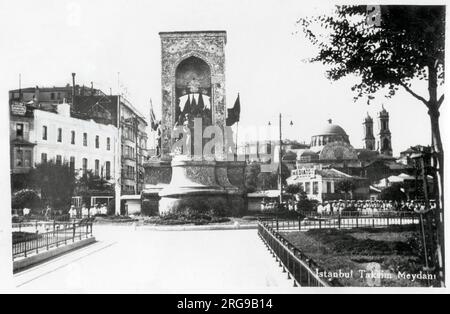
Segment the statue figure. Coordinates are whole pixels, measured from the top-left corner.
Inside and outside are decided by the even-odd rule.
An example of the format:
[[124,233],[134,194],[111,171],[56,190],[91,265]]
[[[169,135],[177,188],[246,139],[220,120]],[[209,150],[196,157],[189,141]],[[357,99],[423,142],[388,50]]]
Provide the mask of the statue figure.
[[192,128],[192,122],[189,114],[186,114],[184,123],[183,124],[183,137],[184,135],[186,139],[185,143],[186,143],[187,152],[183,152],[183,155],[191,156],[192,154],[193,143],[192,142],[192,134],[191,136]]
[[156,138],[157,145],[156,148],[156,154],[158,158],[161,157],[162,139],[161,141],[162,135],[162,124],[160,119],[157,123]]

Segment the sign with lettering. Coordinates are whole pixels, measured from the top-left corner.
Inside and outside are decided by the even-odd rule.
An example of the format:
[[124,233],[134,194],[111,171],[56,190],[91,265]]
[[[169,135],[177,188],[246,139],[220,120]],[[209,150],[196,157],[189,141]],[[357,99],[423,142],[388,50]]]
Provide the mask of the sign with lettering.
[[11,114],[14,115],[24,116],[26,113],[27,109],[25,104],[20,102],[13,102],[11,105]]

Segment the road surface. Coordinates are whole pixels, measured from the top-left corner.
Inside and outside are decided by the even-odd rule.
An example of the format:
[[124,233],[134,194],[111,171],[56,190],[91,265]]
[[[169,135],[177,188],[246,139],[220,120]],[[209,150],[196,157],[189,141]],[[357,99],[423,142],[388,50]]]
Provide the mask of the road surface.
[[287,275],[283,274],[259,238],[256,230],[176,231],[152,231],[116,226],[94,226],[94,234],[99,242],[73,252],[15,275],[14,280],[18,293],[36,292],[81,293],[123,293],[228,292],[285,292],[293,289],[293,282],[287,279]]

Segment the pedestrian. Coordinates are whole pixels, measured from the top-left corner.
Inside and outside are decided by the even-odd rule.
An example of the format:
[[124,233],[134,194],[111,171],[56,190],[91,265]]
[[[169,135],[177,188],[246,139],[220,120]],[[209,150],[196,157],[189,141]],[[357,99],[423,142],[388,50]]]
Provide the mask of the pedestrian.
[[106,204],[103,203],[100,209],[101,214],[106,216],[108,212],[108,210]]
[[28,216],[29,215],[31,210],[29,208],[25,207],[23,210],[23,214],[24,216]]
[[47,218],[50,218],[52,214],[52,210],[50,206],[48,204],[46,207],[44,216]]
[[83,220],[84,218],[88,218],[89,216],[89,211],[87,207],[86,207],[84,203],[82,206],[81,212]]
[[77,215],[76,209],[74,205],[72,205],[69,210],[69,215],[70,219],[76,219],[76,215]]
[[324,208],[322,203],[318,203],[317,208],[317,213],[320,215],[322,215],[323,211],[324,213]]

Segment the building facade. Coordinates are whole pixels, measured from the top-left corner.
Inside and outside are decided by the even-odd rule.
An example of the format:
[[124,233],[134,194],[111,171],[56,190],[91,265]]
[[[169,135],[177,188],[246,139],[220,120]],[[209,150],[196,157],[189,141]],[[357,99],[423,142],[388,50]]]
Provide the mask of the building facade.
[[[18,110],[19,104],[12,102],[10,114],[11,172],[13,176],[27,173],[38,164],[45,162],[53,161],[58,164],[68,163],[78,175],[91,171],[97,176],[105,179],[111,183],[115,182],[118,164],[116,154],[118,142],[118,132],[116,126],[100,124],[92,120],[85,120],[72,117],[70,113],[70,104],[64,102],[55,106],[55,110],[45,110],[21,103],[22,111]],[[17,188],[21,188],[19,182]]]
[[147,140],[148,139],[146,131],[147,123],[145,119],[125,98],[121,97],[120,110],[119,114],[120,118],[121,142],[121,160],[122,194],[140,194],[144,188],[144,178],[145,172],[144,167],[144,163],[148,157]]
[[[16,114],[11,114],[11,165],[12,173],[27,173],[31,167],[45,159],[66,162],[73,165],[75,169],[83,171],[90,170],[95,174],[110,178],[116,187],[116,196],[135,194],[140,194],[144,186],[144,170],[143,165],[148,155],[147,148],[146,119],[130,102],[122,96],[114,95],[107,95],[99,89],[94,89],[91,82],[91,87],[75,85],[75,73],[72,73],[72,83],[62,87],[35,87],[13,90],[9,94],[11,108],[15,107]],[[116,203],[116,208],[120,208],[120,199]]]
[[147,156],[147,132],[146,134],[147,123],[144,116],[123,96],[111,95],[75,95],[74,102],[71,113],[85,119],[91,118],[100,123],[105,124],[112,124],[118,128],[120,142],[119,149],[120,163],[121,167],[119,184],[121,188],[121,195],[140,194],[143,189],[144,183],[144,170],[143,165]]
[[338,189],[338,182],[346,180],[350,180],[355,183],[355,189],[349,193],[352,199],[367,199],[369,196],[369,185],[367,180],[363,178],[352,176],[334,169],[324,169],[319,166],[318,167],[297,169],[292,172],[292,176],[286,180],[289,185],[299,185],[301,189],[305,192],[309,199],[317,200],[321,202],[328,200],[336,200],[343,199],[344,195]]

